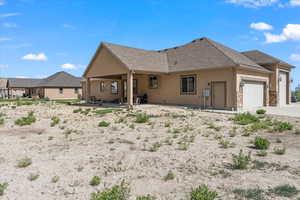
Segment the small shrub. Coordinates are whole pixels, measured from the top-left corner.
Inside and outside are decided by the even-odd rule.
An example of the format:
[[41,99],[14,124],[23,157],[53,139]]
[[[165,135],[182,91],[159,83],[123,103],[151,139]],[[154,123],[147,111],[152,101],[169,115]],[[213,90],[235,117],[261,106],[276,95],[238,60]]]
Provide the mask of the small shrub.
[[190,193],[191,197],[190,200],[214,200],[218,195],[219,194],[215,191],[208,190],[210,189],[205,185],[200,185],[200,186],[192,190],[191,195]]
[[273,131],[276,132],[283,132],[288,130],[292,130],[293,129],[293,125],[288,122],[275,121],[274,123],[273,121],[274,128],[273,126]]
[[25,168],[31,165],[32,163],[32,162],[31,158],[25,157],[27,158],[25,158],[18,160],[17,165],[18,168]]
[[216,131],[220,131],[222,127],[218,126],[217,126],[212,122],[211,122],[207,124],[209,129],[214,129]]
[[233,155],[233,163],[232,165],[233,169],[247,169],[249,164],[250,164],[251,160],[251,154],[249,151],[248,155],[244,155],[243,151],[241,149],[238,155]]
[[269,192],[270,192],[276,195],[284,197],[293,197],[297,195],[300,191],[294,186],[286,184],[287,185],[281,185],[269,190]]
[[300,129],[296,129],[295,134],[296,135],[300,135]]
[[8,183],[0,183],[0,196],[3,196],[4,195],[4,191],[7,189],[8,185]]
[[59,176],[54,176],[53,178],[52,176],[51,182],[53,183],[57,183],[59,180]]
[[33,173],[29,174],[30,175],[26,178],[30,181],[34,181],[38,179],[39,178],[39,174],[31,174]]
[[170,122],[165,122],[164,125],[164,127],[168,128],[171,127],[172,123]]
[[136,118],[135,122],[138,123],[145,123],[149,121],[150,117],[150,116],[144,113],[142,115],[141,113],[137,115]]
[[3,118],[0,118],[0,126],[4,125],[5,122]]
[[101,192],[95,192],[91,194],[91,200],[128,200],[130,192],[130,190],[126,183],[123,180],[122,183],[120,185],[116,185],[109,189],[107,189]]
[[148,195],[144,196],[140,196],[135,199],[137,200],[155,200],[156,198],[152,196]]
[[283,148],[279,147],[275,147],[277,148],[274,148],[274,153],[278,155],[284,155],[286,151],[286,148],[282,147]]
[[157,152],[161,146],[161,143],[157,142],[156,142],[150,147],[149,151],[152,152]]
[[240,114],[235,115],[234,119],[233,117],[233,121],[234,121],[239,124],[242,125],[246,125],[260,121],[259,120],[259,118],[254,115],[253,115],[249,113],[244,113]]
[[91,179],[90,184],[92,186],[98,186],[100,184],[101,180],[102,179],[98,176],[95,176]]
[[60,120],[61,119],[56,116],[55,116],[51,118],[51,122],[50,126],[53,127],[57,125],[58,123],[59,125]]
[[33,112],[31,110],[31,113],[30,111],[26,117],[22,117],[22,118],[16,120],[15,123],[17,125],[21,126],[30,125],[35,122],[36,122],[36,117],[35,117]]
[[109,113],[113,113],[118,112],[123,110],[121,109],[103,109],[99,110],[94,110],[93,113],[98,115],[103,116]]
[[174,180],[173,179],[175,178],[175,174],[171,171],[169,171],[167,175],[164,177],[164,181]]
[[234,147],[235,145],[235,144],[227,140],[221,139],[219,143],[221,147],[221,148],[225,148],[225,149]]
[[260,109],[256,111],[256,115],[257,114],[261,115],[266,114],[266,110],[262,109]]
[[257,152],[256,155],[262,157],[268,156],[266,155],[268,154],[266,150],[261,150]]
[[269,148],[270,144],[270,143],[267,139],[259,137],[256,137],[254,143],[256,149],[265,150]]
[[264,196],[264,191],[261,189],[258,188],[254,189],[237,189],[233,190],[233,193],[238,196],[246,199],[260,200],[264,200],[265,199]]
[[105,121],[100,121],[102,122],[99,122],[98,126],[101,127],[107,127],[111,124],[110,123]]
[[78,113],[82,112],[82,109],[81,108],[73,110],[73,113]]

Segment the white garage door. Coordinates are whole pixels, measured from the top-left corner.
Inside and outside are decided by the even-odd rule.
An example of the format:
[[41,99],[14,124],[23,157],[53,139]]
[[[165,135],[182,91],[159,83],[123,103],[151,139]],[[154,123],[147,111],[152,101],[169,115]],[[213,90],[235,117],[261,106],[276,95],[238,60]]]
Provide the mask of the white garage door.
[[286,105],[287,103],[287,73],[283,72],[280,72],[279,77],[279,101],[281,106]]
[[246,82],[243,88],[243,107],[246,108],[251,108],[260,107],[264,106],[264,85],[263,83],[255,82]]

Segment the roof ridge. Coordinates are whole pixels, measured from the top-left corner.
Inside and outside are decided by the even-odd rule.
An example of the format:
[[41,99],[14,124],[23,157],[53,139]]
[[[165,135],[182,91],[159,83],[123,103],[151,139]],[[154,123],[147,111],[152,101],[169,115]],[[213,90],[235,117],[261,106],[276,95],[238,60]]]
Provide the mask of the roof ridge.
[[213,41],[209,39],[204,37],[203,39],[207,41],[209,44],[215,48],[225,56],[234,64],[238,64],[239,66],[239,63],[237,63],[229,56],[215,45]]
[[153,50],[149,50],[140,48],[132,47],[124,45],[116,44],[108,42],[101,42],[105,45],[113,45],[125,48],[133,49],[141,51],[151,52],[160,53],[157,51]]

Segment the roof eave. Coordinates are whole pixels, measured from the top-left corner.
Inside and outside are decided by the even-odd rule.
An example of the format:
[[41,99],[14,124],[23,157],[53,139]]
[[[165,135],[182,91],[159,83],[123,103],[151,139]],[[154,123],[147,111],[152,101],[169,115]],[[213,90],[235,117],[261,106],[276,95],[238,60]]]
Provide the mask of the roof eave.
[[246,69],[246,70],[258,72],[270,74],[273,73],[272,71],[265,69],[264,70],[256,68],[249,66],[243,65],[239,65],[235,68],[240,69]]

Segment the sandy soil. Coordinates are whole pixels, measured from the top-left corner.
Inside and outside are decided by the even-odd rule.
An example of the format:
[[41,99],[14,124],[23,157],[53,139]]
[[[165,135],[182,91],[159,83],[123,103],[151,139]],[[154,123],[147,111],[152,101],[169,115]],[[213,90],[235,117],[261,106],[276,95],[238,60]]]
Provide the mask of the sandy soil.
[[[154,116],[150,119],[150,123],[141,124],[135,123],[135,117],[127,116],[127,110],[102,116],[91,113],[87,115],[72,112],[79,107],[47,103],[36,105],[22,106],[12,109],[8,106],[0,108],[0,112],[5,113],[5,124],[0,127],[0,183],[7,182],[9,185],[3,196],[0,196],[0,200],[42,200],[90,199],[91,193],[97,191],[101,191],[125,180],[131,187],[131,199],[135,200],[136,196],[150,194],[162,200],[175,200],[188,199],[191,189],[204,183],[219,193],[218,199],[228,200],[237,198],[231,191],[235,189],[261,188],[266,189],[285,184],[293,185],[300,189],[300,135],[295,135],[293,130],[282,133],[269,133],[261,131],[248,137],[242,136],[242,127],[235,124],[230,119],[233,115],[211,113],[179,107],[148,105],[135,107],[132,113],[145,112]],[[252,152],[252,160],[265,161],[274,165],[261,169],[234,170],[229,167],[232,162],[232,154],[237,154],[241,149]],[[257,134],[271,140],[271,146],[266,157],[258,157],[250,142]],[[29,126],[20,127],[13,124],[16,119],[26,116],[29,111],[33,111],[38,121]],[[24,169],[16,167],[18,160],[25,157],[32,158],[32,164]],[[288,121],[300,128],[300,118],[273,117],[279,120]],[[232,148],[223,149],[219,143],[220,139],[227,140],[235,144]],[[88,185],[93,176],[101,176],[101,184],[95,187]],[[273,153],[273,147],[283,147],[287,150],[285,155],[277,155]],[[58,116],[61,120],[59,124],[54,127],[50,127],[52,116]],[[175,179],[167,181],[163,178],[171,170],[175,175]],[[287,198],[271,195],[264,197],[269,200],[283,200]],[[29,181],[28,177],[31,173],[40,175],[36,181]],[[99,121],[106,121],[111,123],[109,127],[98,127]],[[208,123],[214,123],[220,130],[208,128]],[[236,136],[230,137],[233,127],[238,127]],[[54,176],[59,176],[59,181],[55,183],[51,182]],[[158,142],[161,146],[156,149],[152,146]],[[65,134],[67,130],[71,130],[68,135]],[[278,143],[279,138],[283,143]]]

